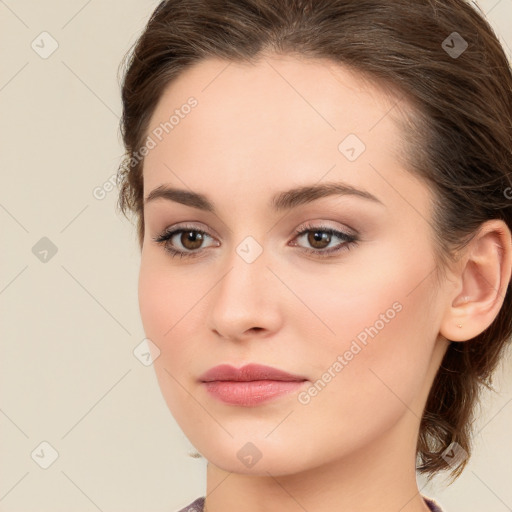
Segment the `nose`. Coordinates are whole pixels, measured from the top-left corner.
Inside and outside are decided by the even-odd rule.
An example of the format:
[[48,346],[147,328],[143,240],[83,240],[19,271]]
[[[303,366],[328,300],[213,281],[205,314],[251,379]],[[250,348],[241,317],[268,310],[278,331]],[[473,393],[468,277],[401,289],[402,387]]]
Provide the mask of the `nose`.
[[280,327],[282,320],[282,300],[284,289],[283,285],[269,267],[269,259],[265,250],[253,261],[245,256],[244,252],[240,250],[234,252],[225,261],[220,279],[210,294],[209,326],[220,337],[233,340],[249,339],[255,336],[266,337],[277,331]]

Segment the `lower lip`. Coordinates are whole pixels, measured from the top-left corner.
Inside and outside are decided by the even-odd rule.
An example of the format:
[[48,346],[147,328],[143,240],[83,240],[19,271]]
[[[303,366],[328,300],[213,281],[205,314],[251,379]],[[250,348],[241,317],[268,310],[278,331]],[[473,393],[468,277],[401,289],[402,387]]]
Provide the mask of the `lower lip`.
[[281,381],[262,380],[245,382],[229,381],[218,381],[204,382],[207,391],[217,398],[226,403],[244,406],[251,406],[266,402],[285,394],[298,390],[307,381]]

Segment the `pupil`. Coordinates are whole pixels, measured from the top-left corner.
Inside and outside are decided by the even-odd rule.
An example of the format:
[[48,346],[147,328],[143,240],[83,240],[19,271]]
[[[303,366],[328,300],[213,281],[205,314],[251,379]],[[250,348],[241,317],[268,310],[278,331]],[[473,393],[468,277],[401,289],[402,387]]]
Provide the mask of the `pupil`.
[[[330,235],[327,233],[320,231],[316,231],[318,232],[313,232],[313,240],[309,242],[314,246],[318,248],[323,248],[326,244],[328,245],[330,241]],[[316,245],[319,243],[321,245]]]
[[182,234],[186,237],[184,241],[182,241],[183,245],[189,249],[194,249],[198,248],[201,244],[202,240],[202,235],[199,233],[192,231],[185,233]]

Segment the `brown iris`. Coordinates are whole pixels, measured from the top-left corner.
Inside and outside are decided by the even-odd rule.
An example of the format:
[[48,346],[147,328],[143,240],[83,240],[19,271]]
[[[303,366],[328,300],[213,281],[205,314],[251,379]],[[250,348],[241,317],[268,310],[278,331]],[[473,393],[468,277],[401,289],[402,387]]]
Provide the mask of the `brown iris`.
[[183,231],[180,237],[180,241],[184,247],[188,250],[194,250],[200,248],[204,238],[203,234],[195,231]]
[[325,248],[330,243],[331,239],[331,234],[321,231],[312,231],[308,233],[308,244],[309,242],[313,248],[320,249]]

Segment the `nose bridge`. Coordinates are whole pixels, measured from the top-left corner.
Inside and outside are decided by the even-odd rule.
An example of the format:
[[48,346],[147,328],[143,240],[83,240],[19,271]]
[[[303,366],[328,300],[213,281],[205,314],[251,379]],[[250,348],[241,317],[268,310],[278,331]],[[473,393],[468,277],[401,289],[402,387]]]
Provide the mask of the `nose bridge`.
[[269,260],[269,254],[253,236],[246,236],[242,241],[233,247],[233,251],[226,257],[223,275],[217,286],[217,293],[213,296],[212,317],[213,328],[223,335],[234,337],[241,335],[248,329],[256,327],[272,330],[276,328],[279,311],[277,300],[278,296],[276,286],[280,283],[271,284],[274,277],[267,267]]
[[264,250],[263,245],[252,236],[248,235],[233,247],[232,253],[226,257],[226,267],[230,270],[220,283],[222,290],[222,296],[227,299],[244,300],[248,299],[253,305],[257,305],[266,294],[265,288],[269,289],[268,275],[269,271],[267,268],[269,252]]

